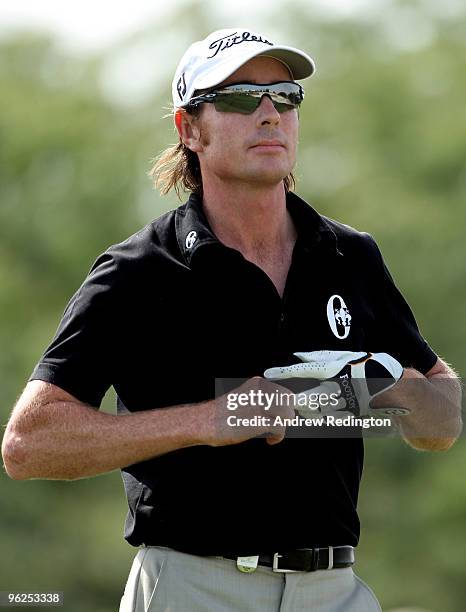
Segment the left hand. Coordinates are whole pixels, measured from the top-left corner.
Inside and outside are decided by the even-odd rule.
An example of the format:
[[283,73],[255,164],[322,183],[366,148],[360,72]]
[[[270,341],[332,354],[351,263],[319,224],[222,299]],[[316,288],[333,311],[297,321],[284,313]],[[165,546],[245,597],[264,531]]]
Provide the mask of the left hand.
[[[395,385],[403,374],[403,368],[397,360],[387,353],[377,353],[342,351],[323,351],[299,352],[293,354],[304,362],[289,366],[268,368],[264,373],[264,377],[276,380],[294,378],[307,378],[321,380],[331,380],[338,384],[340,397],[339,406],[336,411],[340,416],[342,411],[360,417],[376,415],[391,416],[406,415],[411,411],[407,408],[395,407],[387,407],[371,408],[370,404],[372,399]],[[305,392],[316,394],[320,392],[327,392],[328,384],[324,384]]]

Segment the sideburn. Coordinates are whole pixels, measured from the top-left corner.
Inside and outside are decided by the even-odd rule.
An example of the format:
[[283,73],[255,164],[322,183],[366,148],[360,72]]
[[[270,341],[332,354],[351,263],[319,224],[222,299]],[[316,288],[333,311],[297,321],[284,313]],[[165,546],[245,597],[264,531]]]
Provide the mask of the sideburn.
[[202,124],[202,121],[200,117],[198,119],[199,123],[200,137],[200,142],[202,146],[208,146],[210,143],[210,139],[209,132],[206,126]]

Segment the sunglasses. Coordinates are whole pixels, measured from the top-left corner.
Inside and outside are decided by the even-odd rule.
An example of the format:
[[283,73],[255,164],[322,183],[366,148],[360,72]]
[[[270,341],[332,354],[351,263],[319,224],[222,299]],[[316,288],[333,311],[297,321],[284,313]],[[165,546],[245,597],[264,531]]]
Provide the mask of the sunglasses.
[[203,103],[213,103],[216,111],[246,114],[252,114],[259,106],[264,95],[269,97],[277,111],[281,113],[298,108],[304,98],[304,90],[301,85],[293,81],[281,81],[276,83],[264,84],[238,83],[202,94],[191,99],[185,107],[188,110],[196,107]]

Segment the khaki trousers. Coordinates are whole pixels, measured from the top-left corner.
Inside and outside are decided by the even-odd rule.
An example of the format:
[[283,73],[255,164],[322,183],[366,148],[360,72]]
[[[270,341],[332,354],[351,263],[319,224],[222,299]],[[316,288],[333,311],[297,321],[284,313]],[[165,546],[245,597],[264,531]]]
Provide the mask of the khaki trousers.
[[200,557],[178,552],[164,547],[144,547],[139,550],[133,562],[120,607],[120,612],[353,612],[381,612],[381,607],[371,589],[349,568],[282,574],[273,572],[271,568],[260,566],[252,573],[243,573],[237,570],[235,561],[216,557]]

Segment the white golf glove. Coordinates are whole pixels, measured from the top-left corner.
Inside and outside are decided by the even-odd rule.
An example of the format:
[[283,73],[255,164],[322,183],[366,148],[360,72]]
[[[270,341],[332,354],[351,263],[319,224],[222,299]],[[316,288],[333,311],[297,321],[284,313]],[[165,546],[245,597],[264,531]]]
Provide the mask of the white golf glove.
[[383,408],[371,408],[370,403],[373,398],[394,386],[403,374],[403,368],[399,362],[387,353],[376,353],[341,351],[323,351],[318,351],[294,353],[303,363],[288,366],[268,368],[264,373],[264,378],[278,380],[297,378],[317,379],[325,382],[303,393],[316,397],[320,395],[338,397],[338,401],[312,410],[307,406],[301,407],[297,406],[296,410],[303,416],[310,416],[313,412],[328,415],[329,413],[344,416],[351,414],[358,417],[381,415],[389,416],[409,414],[410,410],[406,408],[391,407]]

